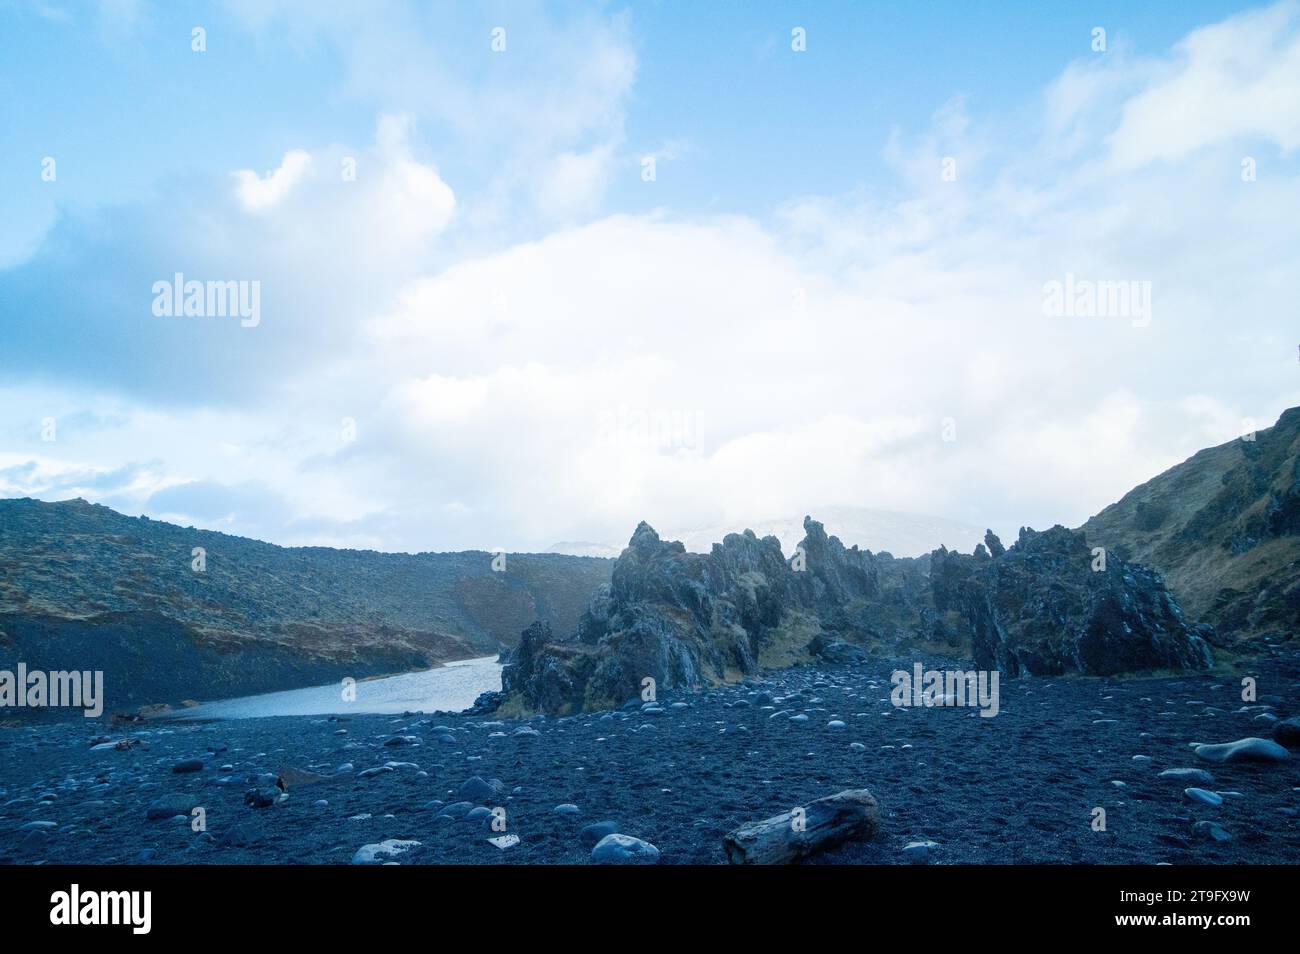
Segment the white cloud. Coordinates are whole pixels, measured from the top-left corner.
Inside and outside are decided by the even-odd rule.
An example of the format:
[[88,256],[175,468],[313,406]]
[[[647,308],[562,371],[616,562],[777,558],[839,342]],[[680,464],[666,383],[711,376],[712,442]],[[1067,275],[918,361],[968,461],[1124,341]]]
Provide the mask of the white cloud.
[[387,235],[406,245],[427,240],[442,233],[451,223],[456,207],[454,191],[443,181],[434,167],[414,159],[411,146],[412,128],[410,116],[382,116],[377,134],[381,171],[374,188],[368,189],[363,185],[364,198],[362,207],[370,219],[373,236]]
[[491,22],[479,9],[463,4],[322,4],[307,0],[232,0],[227,4],[248,29],[260,35],[285,34],[296,46],[323,42],[337,51],[343,71],[337,95],[376,105],[381,111],[406,113],[453,136],[463,161],[478,166],[491,180],[466,215],[470,220],[505,231],[517,227],[526,213],[529,223],[567,222],[595,214],[623,140],[624,115],[638,66],[631,43],[629,15],[575,7],[554,11],[531,5],[513,5],[500,16],[507,32],[506,52],[491,52]]
[[236,182],[236,195],[245,209],[252,212],[262,211],[279,203],[305,176],[311,164],[311,155],[304,150],[293,150],[285,154],[279,167],[261,176],[251,170],[239,170],[231,173]]
[[1300,4],[1283,2],[1266,9],[1239,14],[1220,23],[1194,31],[1176,47],[1174,59],[1157,67],[1155,82],[1125,103],[1120,123],[1109,138],[1112,166],[1122,171],[1156,161],[1175,161],[1215,144],[1253,138],[1269,142],[1286,154],[1300,146]]

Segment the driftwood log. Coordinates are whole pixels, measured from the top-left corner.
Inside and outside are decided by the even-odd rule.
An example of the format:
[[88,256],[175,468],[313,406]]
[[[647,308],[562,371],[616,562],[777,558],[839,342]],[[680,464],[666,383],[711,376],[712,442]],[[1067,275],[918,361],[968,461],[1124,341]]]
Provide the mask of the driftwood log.
[[876,800],[867,789],[846,791],[814,801],[800,809],[795,809],[768,819],[744,825],[724,837],[724,848],[731,864],[787,864],[850,840],[870,840],[879,829],[879,809]]

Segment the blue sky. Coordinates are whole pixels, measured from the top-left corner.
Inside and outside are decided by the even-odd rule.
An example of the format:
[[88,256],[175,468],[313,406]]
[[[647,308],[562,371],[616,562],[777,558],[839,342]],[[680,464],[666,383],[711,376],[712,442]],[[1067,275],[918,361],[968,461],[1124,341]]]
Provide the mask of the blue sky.
[[[1091,3],[553,4],[0,2],[0,334],[0,494],[95,498],[123,510],[275,540],[412,550],[502,546],[535,550],[561,539],[621,540],[642,517],[668,530],[760,520],[834,504],[931,512],[997,528],[1081,520],[1164,467],[1297,403],[1294,224],[1300,187],[1300,14],[1295,3]],[[150,287],[173,276],[261,284],[260,324],[152,315]],[[1151,321],[1051,319],[1043,314],[1043,285],[1065,277],[1151,284]],[[806,30],[807,51],[791,50],[792,28]],[[492,52],[492,28],[505,28],[506,50]],[[206,51],[191,50],[193,27],[205,30]]]
[[[1192,28],[1249,7],[1247,3],[1201,0],[1183,3],[1062,5],[1049,13],[1034,3],[657,3],[603,8],[627,24],[626,43],[637,59],[636,86],[625,107],[629,143],[651,153],[666,143],[690,143],[690,159],[649,196],[634,173],[611,189],[610,207],[641,211],[669,200],[676,208],[760,214],[793,194],[894,187],[878,153],[893,127],[911,128],[956,94],[964,96],[971,113],[1005,121],[1033,107],[1035,94],[1069,62],[1089,52],[1091,28],[1107,24],[1111,42],[1138,52],[1160,53]],[[59,203],[112,204],[150,196],[160,181],[266,165],[291,148],[366,141],[377,110],[425,112],[435,90],[414,88],[395,95],[360,94],[349,88],[338,49],[320,36],[295,39],[291,23],[256,31],[230,7],[219,4],[87,3],[0,3],[5,123],[0,132],[0,175],[17,186],[4,191],[6,227],[0,262],[28,252],[51,225]],[[519,4],[439,5],[411,6],[408,21],[422,31],[431,49],[460,62],[471,77],[535,55],[522,34],[499,64],[487,53],[490,28],[510,21]],[[447,174],[472,184],[484,169],[454,131],[431,119],[420,130]],[[57,193],[29,175],[32,154],[59,156],[65,172]],[[812,56],[789,55],[791,24],[807,29]],[[190,29],[203,24],[213,39],[202,57],[190,51]]]

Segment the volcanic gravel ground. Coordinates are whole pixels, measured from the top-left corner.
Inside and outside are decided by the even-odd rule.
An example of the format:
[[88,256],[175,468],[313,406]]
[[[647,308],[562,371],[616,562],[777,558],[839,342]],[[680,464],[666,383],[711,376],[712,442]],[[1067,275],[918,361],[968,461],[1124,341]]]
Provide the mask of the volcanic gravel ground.
[[[1268,716],[1300,714],[1300,656],[1287,654],[1258,663],[1258,701],[1245,705],[1238,681],[1219,676],[1116,679],[1075,678],[1002,680],[999,715],[983,719],[973,707],[895,708],[890,701],[890,671],[912,668],[913,659],[838,668],[797,667],[740,685],[683,693],[661,693],[656,707],[522,721],[451,715],[289,717],[201,723],[157,722],[108,734],[104,719],[0,729],[0,861],[11,863],[349,863],[361,847],[394,839],[421,843],[392,858],[400,863],[587,864],[593,840],[582,828],[601,821],[659,848],[662,863],[724,864],[723,836],[730,830],[843,790],[868,788],[882,804],[882,829],[872,841],[846,843],[811,860],[815,863],[905,863],[904,845],[933,840],[928,863],[1300,863],[1300,751],[1278,763],[1209,764],[1198,759],[1189,745],[1270,736]],[[166,795],[203,807],[207,831],[193,831],[193,815],[148,809]],[[504,850],[489,843],[491,815],[475,807],[504,808],[506,830],[520,841]],[[1211,771],[1210,784],[1158,777],[1162,770],[1184,767]],[[1183,793],[1191,785],[1223,795],[1218,807],[1194,803]],[[1215,821],[1228,840],[1214,841],[1197,821]],[[132,747],[91,749],[92,740],[106,738]],[[1105,831],[1094,831],[1094,808],[1106,810]],[[248,791],[261,791],[265,808],[244,803]],[[274,779],[283,772],[289,797],[280,799]],[[932,659],[926,668],[965,668]]]

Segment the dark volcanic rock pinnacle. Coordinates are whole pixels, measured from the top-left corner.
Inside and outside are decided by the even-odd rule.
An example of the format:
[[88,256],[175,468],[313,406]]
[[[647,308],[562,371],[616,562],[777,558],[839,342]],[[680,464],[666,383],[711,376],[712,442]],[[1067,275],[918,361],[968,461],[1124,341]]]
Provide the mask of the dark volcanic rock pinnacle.
[[1023,528],[1015,546],[981,564],[973,557],[962,574],[962,558],[956,557],[957,570],[948,566],[956,555],[945,554],[946,583],[956,579],[956,595],[947,591],[944,598],[958,602],[968,616],[972,631],[972,652],[977,665],[1014,674],[1052,675],[1072,671],[1101,675],[1141,669],[1208,668],[1212,660],[1203,629],[1188,622],[1157,572],[1109,554],[1102,569],[1083,533],[1058,526],[1043,532]]
[[573,707],[575,700],[581,699],[586,679],[595,660],[590,651],[581,646],[563,647],[551,646],[551,629],[548,623],[535,622],[521,633],[520,643],[502,672],[502,689],[508,696],[518,694],[528,708],[548,712],[555,712]]
[[839,606],[851,599],[875,596],[879,591],[878,573],[873,555],[854,546],[846,549],[837,537],[827,535],[822,524],[806,515],[804,522],[805,538],[799,546],[806,553],[807,572],[797,577],[804,606],[826,608]]
[[998,537],[991,529],[987,529],[984,538],[984,543],[991,557],[996,558],[1002,556],[1006,549]]

